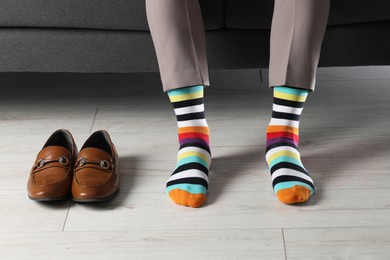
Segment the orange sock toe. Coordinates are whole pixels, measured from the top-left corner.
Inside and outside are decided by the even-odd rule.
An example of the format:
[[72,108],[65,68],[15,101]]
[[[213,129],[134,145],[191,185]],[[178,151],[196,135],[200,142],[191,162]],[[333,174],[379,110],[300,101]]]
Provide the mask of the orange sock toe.
[[290,188],[283,189],[278,191],[277,194],[278,199],[283,203],[287,204],[300,203],[304,202],[308,200],[310,196],[310,190],[303,186],[299,186],[297,185]]
[[169,192],[169,197],[177,204],[184,206],[195,208],[200,207],[206,200],[206,196],[203,194],[193,194],[183,190],[179,189],[174,189]]

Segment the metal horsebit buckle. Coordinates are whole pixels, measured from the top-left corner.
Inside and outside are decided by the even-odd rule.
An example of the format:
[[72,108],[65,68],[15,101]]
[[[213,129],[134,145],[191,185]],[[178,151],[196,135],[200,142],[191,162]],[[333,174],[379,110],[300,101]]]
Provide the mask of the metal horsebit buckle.
[[[106,160],[101,160],[99,165],[101,168],[106,170],[110,168],[109,162]],[[85,166],[83,165],[87,164],[87,160],[84,158],[82,158],[78,161],[77,165],[80,167]],[[97,162],[96,164],[98,164]]]
[[[38,162],[36,167],[39,169],[40,168],[41,168],[47,163],[52,162],[57,160],[51,160],[45,161],[45,159],[40,159]],[[58,160],[59,163],[66,166],[67,164],[68,166],[69,162],[68,158],[64,156],[60,156]]]

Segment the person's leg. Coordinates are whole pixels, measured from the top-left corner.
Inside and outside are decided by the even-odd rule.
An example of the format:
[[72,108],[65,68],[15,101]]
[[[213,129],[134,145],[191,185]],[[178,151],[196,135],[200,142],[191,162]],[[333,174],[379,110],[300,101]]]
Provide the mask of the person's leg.
[[269,73],[269,83],[270,87],[283,85],[312,90],[313,92],[315,85],[316,72],[320,55],[321,47],[328,19],[330,0],[288,0],[275,0],[275,4],[271,32]]
[[211,155],[209,145],[209,130],[205,116],[203,95],[205,86],[209,86],[209,81],[206,54],[205,38],[200,6],[197,0],[146,0],[147,14],[149,25],[157,55],[163,87],[173,105],[177,120],[180,146],[177,158],[177,166],[168,181],[166,191],[170,198],[176,203],[183,206],[198,207],[205,203],[208,184],[208,174],[211,161]]
[[209,86],[209,79],[206,52],[204,29],[201,11],[198,0],[146,0],[146,7],[148,22],[156,52],[164,91],[188,86],[197,85]]
[[299,119],[306,99],[309,92],[314,91],[315,83],[315,77],[319,59],[321,47],[328,19],[330,0],[275,0],[274,14],[272,23],[271,40],[269,85],[274,88],[274,100],[272,118],[267,129],[266,159],[270,169],[274,189],[280,201],[288,204],[306,201],[314,192],[314,186],[313,182],[301,161],[298,149],[299,133]]

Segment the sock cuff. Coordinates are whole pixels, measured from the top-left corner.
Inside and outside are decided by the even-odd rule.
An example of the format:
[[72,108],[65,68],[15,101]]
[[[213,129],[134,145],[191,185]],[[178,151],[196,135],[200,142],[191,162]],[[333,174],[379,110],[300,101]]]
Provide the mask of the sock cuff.
[[275,90],[277,91],[284,92],[289,94],[300,95],[307,95],[309,92],[310,91],[306,89],[302,89],[286,86],[282,85],[280,86],[275,86],[274,88],[274,92]]
[[274,89],[274,97],[279,99],[291,101],[296,102],[305,102],[308,95],[309,91],[304,89],[298,89],[285,86],[275,86]]
[[197,86],[192,86],[180,88],[169,90],[167,92],[170,97],[182,95],[186,95],[200,92],[204,93],[203,92],[204,86],[202,85],[195,85]]

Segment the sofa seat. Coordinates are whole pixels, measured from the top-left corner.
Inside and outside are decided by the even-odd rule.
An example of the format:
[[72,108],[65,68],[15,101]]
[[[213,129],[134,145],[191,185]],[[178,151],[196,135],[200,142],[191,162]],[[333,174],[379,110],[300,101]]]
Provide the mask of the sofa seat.
[[[145,5],[145,0],[62,0],[58,1],[48,0],[0,0],[0,27],[46,27],[69,28],[98,29],[121,30],[145,31],[149,30],[146,18]],[[225,0],[201,0],[201,3],[205,20],[205,27],[207,30],[223,28],[224,24],[224,4]]]
[[[144,31],[149,31],[145,13],[145,0],[63,0],[59,1],[43,0],[1,0],[0,5],[0,27],[32,27],[97,29]],[[259,1],[247,0],[200,0],[206,30],[212,30],[224,28],[239,29],[270,29],[272,18],[274,0],[263,0]],[[364,1],[348,0],[341,1],[331,1],[331,10],[328,25],[340,25],[390,20],[389,4],[387,0]]]
[[[158,66],[151,36],[149,32],[145,12],[145,0],[0,0],[0,73],[38,72],[83,73],[109,73],[158,72]],[[208,61],[210,70],[267,68],[269,63],[270,27],[273,9],[273,0],[200,0],[203,16],[205,21]],[[332,0],[329,24],[324,40],[319,67],[348,66],[390,65],[390,0]]]
[[[372,22],[389,21],[390,19],[389,1],[387,0],[359,1],[353,0],[335,0],[331,2],[331,11],[329,17],[328,25],[342,25]],[[254,0],[226,0],[226,27],[234,29],[270,29],[271,25],[274,1],[270,0],[252,1]]]

